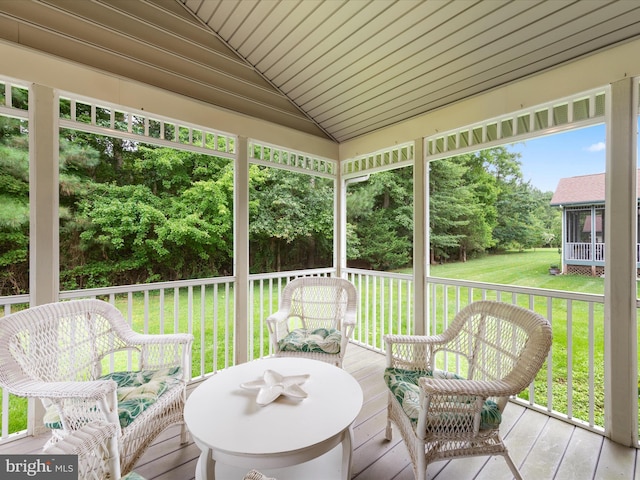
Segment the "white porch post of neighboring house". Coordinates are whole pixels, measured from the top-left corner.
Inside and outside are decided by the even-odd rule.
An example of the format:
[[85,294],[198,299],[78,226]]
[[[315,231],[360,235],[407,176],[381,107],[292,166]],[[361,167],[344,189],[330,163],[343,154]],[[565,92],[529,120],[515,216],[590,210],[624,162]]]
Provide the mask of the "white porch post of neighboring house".
[[[30,90],[29,109],[29,198],[30,218],[29,281],[30,305],[34,306],[57,301],[59,293],[59,197],[58,193],[59,175],[59,133],[54,89],[45,86],[33,84]],[[40,401],[30,399],[28,410],[28,434],[37,434],[44,430],[42,420],[44,409]]]
[[248,359],[248,322],[251,321],[249,303],[249,177],[248,142],[246,137],[238,137],[238,157],[235,165],[234,206],[234,266],[235,286],[234,290],[235,312],[235,344],[234,353],[236,363],[245,363]]
[[637,194],[636,189],[637,163],[636,154],[637,104],[637,86],[632,78],[625,78],[611,84],[611,91],[606,144],[607,154],[606,158],[605,235],[607,244],[605,256],[605,432],[614,442],[631,446],[638,444],[637,336],[636,279]]
[[566,235],[567,223],[567,212],[565,206],[561,205],[562,224],[561,233],[562,236],[561,241],[561,255],[560,253],[561,266],[560,264],[561,272],[564,274],[568,273],[567,270],[566,256],[567,252],[566,241],[567,233]]

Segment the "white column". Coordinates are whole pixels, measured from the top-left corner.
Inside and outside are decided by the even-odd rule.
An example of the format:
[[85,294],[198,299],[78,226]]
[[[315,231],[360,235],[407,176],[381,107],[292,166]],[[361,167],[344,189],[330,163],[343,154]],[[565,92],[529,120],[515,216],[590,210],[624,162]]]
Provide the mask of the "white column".
[[566,254],[566,238],[568,233],[567,222],[567,216],[565,207],[561,204],[560,209],[561,209],[562,221],[561,236],[562,234],[561,242],[561,246],[560,263],[561,273],[565,274],[567,273],[566,268],[565,256]]
[[30,191],[29,195],[30,207],[30,271],[29,277],[31,306],[57,301],[59,290],[59,220],[58,207],[59,203],[58,190],[59,178],[57,110],[54,100],[54,92],[51,88],[34,84],[30,90],[29,111],[29,153],[30,157],[29,174]]
[[246,137],[238,137],[238,157],[235,167],[234,206],[234,266],[235,286],[234,290],[235,304],[235,359],[238,364],[248,361],[248,340],[250,315],[249,300],[249,175],[248,142]]
[[606,142],[607,147],[606,170],[605,238],[606,242],[605,265],[605,432],[612,440],[623,445],[636,445],[638,436],[636,288],[636,263],[637,195],[636,190],[637,160],[636,156],[637,95],[635,83],[631,78],[625,78],[612,84],[610,100],[608,107],[609,119]]
[[[57,301],[59,293],[59,198],[58,194],[59,174],[59,155],[58,151],[59,137],[57,118],[57,108],[53,89],[40,85],[33,84],[30,89],[29,108],[29,180],[30,224],[29,277],[30,305],[34,306]],[[39,434],[45,430],[42,420],[44,410],[41,401],[30,399],[28,409],[28,433]]]
[[334,181],[334,249],[333,264],[336,269],[336,276],[343,277],[343,271],[347,265],[347,242],[346,235],[347,215],[346,202],[347,186],[345,181],[342,177],[340,162],[336,168],[338,168],[338,173],[337,177]]
[[429,252],[428,189],[427,163],[424,157],[424,140],[420,138],[414,141],[413,197],[414,210],[413,257],[414,311],[414,333],[418,335],[425,335],[427,331],[428,307],[428,301],[426,277],[428,273]]

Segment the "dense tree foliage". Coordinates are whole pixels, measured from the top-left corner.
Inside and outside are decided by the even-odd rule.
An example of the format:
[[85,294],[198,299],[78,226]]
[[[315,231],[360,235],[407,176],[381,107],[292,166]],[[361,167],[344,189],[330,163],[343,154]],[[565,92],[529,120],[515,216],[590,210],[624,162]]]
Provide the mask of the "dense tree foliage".
[[26,124],[16,119],[0,116],[0,294],[17,293],[25,291],[28,285],[29,208],[29,172],[28,139],[26,133]]
[[331,266],[333,259],[333,208],[334,188],[333,181],[308,175],[284,171],[279,169],[252,165],[250,171],[250,211],[249,228],[251,273],[256,273]]
[[[60,241],[61,287],[69,289],[215,276],[233,274],[233,162],[223,158],[69,130],[60,131]],[[549,207],[550,192],[541,192],[523,180],[518,156],[501,147],[429,163],[431,261],[466,260],[468,256],[499,249],[559,245],[561,226],[559,212]],[[332,266],[334,181],[259,165],[250,165],[250,260],[252,273]],[[351,265],[387,271],[412,265],[413,221],[413,171],[412,167],[372,174],[367,182],[349,184],[347,192],[347,256]],[[29,200],[29,169],[27,123],[0,116],[0,295],[28,292]]]
[[214,157],[176,150],[132,143],[128,141],[79,133],[74,131],[62,131],[61,136],[61,173],[60,204],[64,207],[60,229],[61,257],[61,281],[66,288],[76,288],[211,276],[231,273],[233,198],[233,169],[230,161]]
[[475,254],[495,250],[520,249],[541,246],[559,246],[561,235],[561,213],[550,206],[552,192],[542,192],[523,180],[519,155],[509,151],[503,146],[469,154],[431,162],[429,179],[430,195],[430,210],[431,248],[432,261],[444,261],[449,258],[465,261],[468,254]]
[[353,184],[348,187],[347,206],[347,220],[350,225],[348,229],[348,259],[361,262],[355,265],[369,266],[377,270],[385,270],[402,267],[411,264],[413,239],[413,188],[412,167],[407,167],[400,169],[373,174],[367,182]]
[[[519,249],[540,246],[555,246],[559,245],[561,228],[559,211],[550,207],[551,192],[544,193],[523,181],[519,156],[502,147],[498,147],[429,163],[429,200],[430,256],[432,262],[465,261],[468,256],[496,250]],[[410,266],[412,261],[412,168],[396,170],[373,174],[368,181],[349,186],[347,201],[348,223],[348,257],[353,265],[384,270]]]

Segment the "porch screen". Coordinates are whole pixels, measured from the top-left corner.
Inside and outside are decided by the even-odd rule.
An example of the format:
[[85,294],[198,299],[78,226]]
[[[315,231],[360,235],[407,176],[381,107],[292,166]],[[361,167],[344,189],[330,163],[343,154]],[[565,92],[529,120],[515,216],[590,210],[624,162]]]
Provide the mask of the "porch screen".
[[603,262],[605,241],[604,236],[604,217],[605,219],[604,207],[590,207],[592,208],[569,209],[565,210],[565,259],[570,260],[593,261]]

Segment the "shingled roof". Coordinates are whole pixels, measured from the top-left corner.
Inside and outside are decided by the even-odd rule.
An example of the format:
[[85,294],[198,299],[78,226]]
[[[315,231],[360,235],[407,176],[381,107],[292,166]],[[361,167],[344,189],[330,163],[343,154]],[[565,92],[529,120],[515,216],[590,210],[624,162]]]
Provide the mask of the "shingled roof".
[[[605,200],[605,174],[601,173],[564,178],[560,179],[550,203],[551,206],[570,205],[579,205],[604,204]],[[640,169],[637,176],[637,192],[640,192]]]
[[585,204],[604,203],[605,199],[605,173],[595,174],[564,178],[560,179],[550,203],[553,206],[576,204]]

